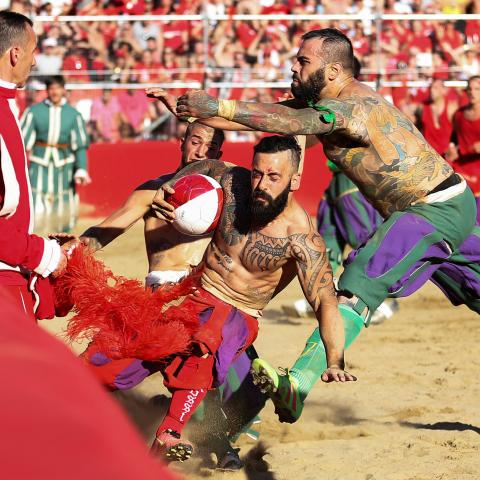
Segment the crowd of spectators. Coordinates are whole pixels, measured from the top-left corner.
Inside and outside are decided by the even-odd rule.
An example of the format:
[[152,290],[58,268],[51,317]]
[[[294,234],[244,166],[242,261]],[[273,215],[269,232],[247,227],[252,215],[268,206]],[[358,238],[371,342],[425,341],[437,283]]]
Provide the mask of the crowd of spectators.
[[[351,38],[356,54],[362,65],[362,80],[376,82],[379,78],[396,82],[396,87],[383,87],[382,92],[407,113],[424,101],[429,88],[405,86],[410,81],[429,81],[434,78],[449,80],[463,80],[480,73],[480,21],[421,21],[413,20],[383,21],[377,45],[377,26],[368,15],[377,12],[378,2],[371,0],[74,0],[29,0],[0,1],[0,9],[9,8],[25,14],[35,20],[38,16],[79,15],[127,15],[214,14],[362,14],[362,21],[301,20],[210,21],[208,31],[208,51],[205,51],[203,20],[108,21],[70,22],[35,22],[38,44],[37,67],[32,78],[33,86],[40,85],[46,76],[63,73],[69,83],[115,82],[119,84],[174,83],[174,93],[181,93],[185,88],[177,88],[181,81],[197,88],[213,82],[234,82],[235,86],[225,86],[211,91],[224,98],[264,101],[276,101],[289,88],[248,88],[251,81],[289,82],[291,63],[303,33],[314,28],[334,27],[343,31]],[[139,92],[131,87],[104,104],[105,94],[100,90],[72,94],[75,101],[85,100],[83,108],[87,117],[95,110],[91,104],[96,97],[97,109],[105,110],[107,104],[120,104],[120,109],[128,108],[130,119],[124,113],[115,132],[93,132],[99,140],[115,139],[121,125],[125,134],[136,137],[163,112],[159,106],[140,99]],[[383,13],[480,13],[480,0],[463,1],[451,0],[383,0]],[[175,134],[175,126],[166,126],[159,134],[170,136]],[[238,134],[235,139],[240,140],[251,134]]]

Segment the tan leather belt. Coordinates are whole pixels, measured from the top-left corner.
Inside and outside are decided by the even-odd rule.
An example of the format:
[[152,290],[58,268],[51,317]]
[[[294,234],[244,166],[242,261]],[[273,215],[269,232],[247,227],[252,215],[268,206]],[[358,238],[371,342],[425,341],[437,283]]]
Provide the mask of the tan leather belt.
[[69,148],[69,144],[51,144],[46,142],[38,141],[36,143],[35,141],[35,146],[44,147],[50,147],[58,149],[65,150]]

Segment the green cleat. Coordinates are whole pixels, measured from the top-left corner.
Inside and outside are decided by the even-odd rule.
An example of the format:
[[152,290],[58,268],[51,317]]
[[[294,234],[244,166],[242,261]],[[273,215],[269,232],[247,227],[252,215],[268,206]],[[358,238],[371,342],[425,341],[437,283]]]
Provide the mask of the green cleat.
[[275,412],[278,416],[281,423],[295,423],[301,415],[304,404],[299,392],[299,388],[297,380],[289,374],[288,370],[285,370],[285,374],[281,375],[263,359],[257,358],[252,361],[251,372],[253,377],[253,381],[260,389],[263,393],[267,393],[270,397],[275,407]]

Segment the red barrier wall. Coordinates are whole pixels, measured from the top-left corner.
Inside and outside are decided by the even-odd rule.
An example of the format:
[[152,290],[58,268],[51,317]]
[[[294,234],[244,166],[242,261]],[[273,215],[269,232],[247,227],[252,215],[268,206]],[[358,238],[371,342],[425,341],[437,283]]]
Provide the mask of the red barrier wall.
[[[89,169],[93,184],[79,188],[82,216],[99,217],[105,217],[120,206],[137,186],[147,180],[175,170],[179,164],[180,156],[179,144],[175,142],[128,142],[112,144],[93,144],[89,150]],[[300,190],[296,194],[296,198],[307,210],[310,214],[315,215],[318,203],[331,177],[330,173],[326,166],[324,154],[320,145],[307,150]],[[225,143],[223,150],[223,160],[247,167],[251,165],[252,153],[252,144],[246,143]]]

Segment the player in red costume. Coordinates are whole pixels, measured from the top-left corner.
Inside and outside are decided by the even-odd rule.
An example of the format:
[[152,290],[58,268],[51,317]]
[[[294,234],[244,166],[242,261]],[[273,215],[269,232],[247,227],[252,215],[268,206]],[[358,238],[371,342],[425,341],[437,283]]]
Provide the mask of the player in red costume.
[[453,122],[454,137],[456,137],[456,148],[451,148],[454,169],[464,177],[475,195],[477,203],[477,223],[480,223],[480,215],[479,211],[480,207],[480,76],[473,76],[468,81],[466,92],[470,101],[467,105],[457,110],[454,115]]
[[53,317],[54,313],[50,286],[47,278],[52,272],[55,276],[65,268],[67,260],[66,255],[55,240],[49,240],[32,234],[33,229],[32,198],[28,175],[25,149],[18,121],[18,114],[15,101],[16,89],[24,86],[31,69],[35,64],[34,52],[36,48],[36,39],[31,20],[24,16],[15,12],[1,11],[0,17],[0,205],[0,314],[9,305],[19,312],[19,316],[29,319]]
[[418,125],[428,143],[442,156],[446,157],[449,149],[450,139],[453,129],[452,119],[455,112],[458,108],[458,102],[449,98],[447,90],[442,79],[433,79],[430,88],[430,97],[428,101],[422,105],[417,114],[419,119]]

